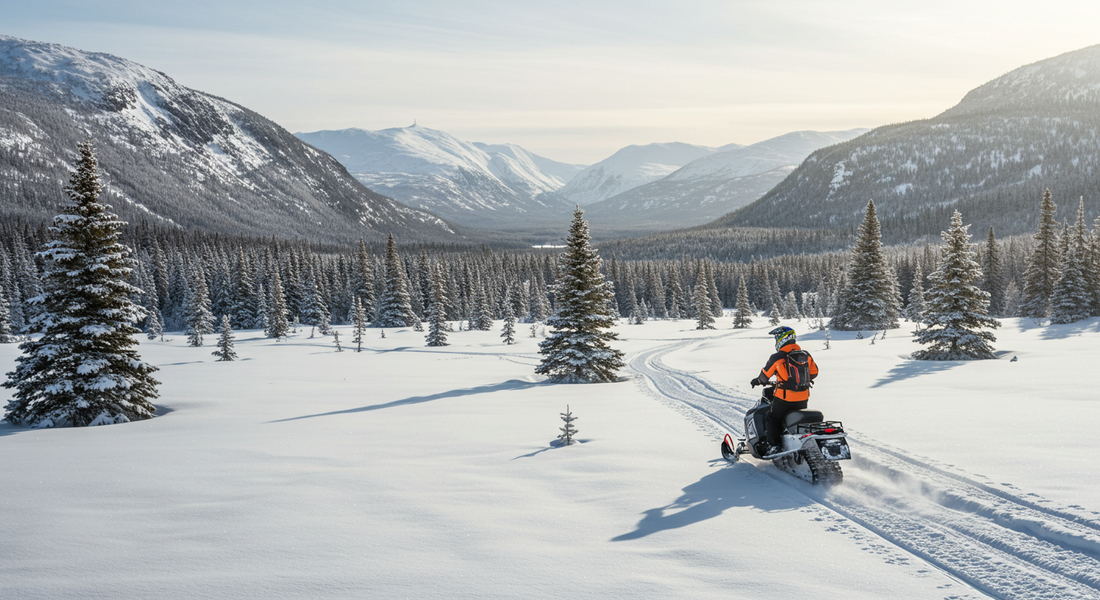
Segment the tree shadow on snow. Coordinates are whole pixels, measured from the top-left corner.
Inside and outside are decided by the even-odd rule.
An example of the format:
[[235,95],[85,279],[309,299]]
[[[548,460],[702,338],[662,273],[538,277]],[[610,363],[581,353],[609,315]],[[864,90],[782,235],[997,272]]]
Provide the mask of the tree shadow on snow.
[[1040,336],[1042,340],[1059,340],[1078,336],[1085,333],[1095,332],[1100,331],[1100,322],[1096,319],[1089,319],[1068,324],[1055,324],[1047,325],[1043,330]]
[[500,383],[487,385],[470,388],[458,389],[425,396],[416,396],[381,404],[370,405],[342,410],[319,413],[271,421],[267,423],[277,423],[312,418],[374,411],[379,410],[434,401],[443,399],[505,391],[517,391],[544,384],[543,382],[530,382],[519,380],[511,380]]
[[754,469],[721,468],[684,488],[681,496],[669,504],[645,511],[634,531],[614,537],[610,541],[625,541],[639,539],[658,532],[685,527],[720,516],[728,509],[738,507],[753,507],[769,512],[795,509],[806,505],[811,501],[802,494],[776,495],[771,485],[762,489],[759,481],[750,481],[753,474],[760,475]]
[[[568,447],[558,439],[556,439],[549,442],[548,447],[542,448],[536,451],[526,454],[518,456],[511,460],[514,460],[533,457],[549,450]],[[575,439],[573,445],[583,444],[592,440],[587,439]]]
[[968,361],[949,361],[915,360],[909,359],[890,370],[886,375],[870,387],[875,388],[921,376],[945,371],[956,367]]

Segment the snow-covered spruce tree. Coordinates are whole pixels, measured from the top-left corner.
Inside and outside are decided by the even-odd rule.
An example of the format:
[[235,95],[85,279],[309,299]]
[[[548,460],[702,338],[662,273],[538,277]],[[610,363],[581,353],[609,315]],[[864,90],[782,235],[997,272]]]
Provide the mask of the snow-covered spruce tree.
[[214,316],[211,310],[211,303],[203,271],[201,265],[193,265],[185,301],[185,320],[189,345],[199,347],[203,345],[203,336],[214,332]]
[[949,230],[940,234],[943,240],[938,267],[928,278],[930,283],[924,317],[925,329],[917,333],[915,341],[928,346],[914,353],[913,358],[919,360],[963,360],[995,358],[990,344],[995,341],[994,335],[984,329],[996,329],[1001,323],[988,316],[989,294],[976,286],[982,275],[979,265],[975,259],[974,247],[969,241],[968,225],[963,225],[961,214],[955,210]]
[[697,323],[696,330],[715,329],[715,320],[710,308],[710,300],[706,288],[705,282],[700,281],[696,283],[694,290],[694,301],[693,305]]
[[926,306],[923,283],[924,276],[919,261],[914,269],[913,286],[909,295],[909,302],[906,308],[905,317],[916,324],[919,330],[919,324],[923,317]]
[[1044,193],[1040,207],[1040,213],[1038,229],[1034,236],[1034,246],[1027,260],[1022,293],[1023,298],[1020,310],[1021,316],[1034,319],[1046,319],[1050,313],[1050,301],[1054,287],[1060,275],[1061,256],[1058,237],[1058,225],[1055,219],[1056,206],[1048,189]]
[[1063,254],[1061,273],[1054,287],[1051,299],[1051,324],[1068,324],[1088,318],[1092,309],[1093,292],[1087,231],[1085,221],[1083,198],[1080,203],[1074,226],[1067,233],[1066,250]]
[[610,330],[616,322],[611,300],[614,294],[612,283],[604,281],[599,255],[590,244],[588,225],[583,218],[583,211],[577,206],[566,243],[567,249],[560,257],[560,276],[554,286],[556,312],[546,322],[553,330],[539,345],[543,358],[535,373],[548,376],[553,381],[574,383],[614,381],[618,370],[624,366],[622,352],[607,345],[617,338],[617,334]]
[[487,296],[484,284],[480,276],[475,278],[475,299],[470,317],[471,329],[483,331],[490,331],[493,327],[494,321],[491,304]]
[[261,303],[257,297],[255,283],[252,276],[252,270],[246,257],[242,246],[238,246],[234,272],[235,278],[231,298],[231,317],[237,329],[252,329],[260,326],[262,320],[260,314]]
[[773,326],[779,325],[780,321],[781,323],[779,309],[773,301],[771,308],[769,312],[769,324]]
[[335,329],[332,330],[333,339],[333,343],[335,344],[337,353],[343,351],[340,341],[339,336],[339,331]]
[[266,322],[265,332],[267,336],[278,341],[289,336],[291,327],[288,317],[288,312],[280,276],[277,269],[273,269],[271,276],[271,283],[266,306],[265,322]]
[[715,318],[719,318],[723,316],[723,307],[717,287],[716,281],[713,270],[710,263],[706,261],[704,270],[707,293],[710,301],[710,309],[712,314]]
[[853,249],[849,263],[847,284],[840,295],[838,306],[829,326],[838,330],[871,330],[897,328],[900,309],[900,302],[896,273],[888,262],[882,248],[880,227],[873,201],[869,201],[863,221],[858,230],[858,239]]
[[161,317],[159,309],[155,308],[147,309],[148,316],[146,325],[147,337],[148,339],[153,340],[157,339],[158,337],[163,338],[164,328],[163,320]]
[[212,353],[220,361],[233,361],[238,359],[234,349],[234,338],[229,315],[223,315],[221,323],[221,335],[218,342],[218,349]]
[[515,343],[515,329],[516,319],[513,308],[510,302],[506,302],[505,309],[505,314],[501,337],[503,338],[505,344],[510,345]]
[[577,428],[572,423],[579,418],[572,415],[568,405],[566,413],[560,413],[562,419],[565,423],[564,427],[559,428],[562,432],[558,438],[560,445],[570,445],[576,442],[574,438],[578,432]]
[[357,296],[354,302],[353,337],[352,341],[356,346],[356,352],[361,352],[365,328],[367,323],[367,319],[361,298]]
[[990,315],[995,316],[1003,314],[1006,282],[999,248],[995,238],[994,229],[991,225],[984,251],[982,268],[984,277],[982,284],[982,289],[990,294]]
[[420,319],[413,311],[411,304],[408,279],[404,264],[397,251],[394,237],[390,234],[388,238],[385,265],[385,277],[383,294],[379,301],[378,317],[373,326],[381,328],[390,328],[412,326]]
[[376,299],[374,287],[373,262],[366,249],[364,241],[360,239],[352,278],[353,292],[356,297],[360,298],[365,314],[369,316],[376,312]]
[[14,343],[19,339],[14,335],[13,330],[9,305],[7,298],[2,289],[0,289],[0,343]]
[[435,347],[448,345],[446,332],[449,330],[446,318],[446,307],[448,302],[445,289],[445,283],[440,265],[436,264],[431,267],[430,290],[430,299],[428,309],[428,316],[429,324],[425,345]]
[[28,301],[39,308],[30,326],[43,335],[23,342],[16,369],[2,385],[17,390],[7,405],[6,419],[13,424],[40,427],[103,425],[151,418],[156,410],[151,401],[157,397],[155,367],[142,361],[135,348],[136,323],[145,315],[129,298],[138,291],[127,282],[133,265],[129,248],[118,242],[121,223],[99,199],[102,189],[93,147],[90,140],[79,145],[80,157],[66,189],[69,201],[62,206],[62,213],[54,218],[50,241],[38,255],[46,262],[42,294]]
[[748,298],[747,288],[744,276],[742,276],[739,283],[737,305],[733,325],[734,328],[743,329],[750,327],[752,323],[752,310]]

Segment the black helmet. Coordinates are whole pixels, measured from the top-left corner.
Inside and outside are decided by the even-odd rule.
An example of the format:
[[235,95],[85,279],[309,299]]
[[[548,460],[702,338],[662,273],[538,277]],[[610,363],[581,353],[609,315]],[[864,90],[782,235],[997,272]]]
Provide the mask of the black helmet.
[[796,337],[795,332],[791,327],[781,326],[770,331],[768,334],[774,336],[776,350],[780,350],[784,346],[796,342]]

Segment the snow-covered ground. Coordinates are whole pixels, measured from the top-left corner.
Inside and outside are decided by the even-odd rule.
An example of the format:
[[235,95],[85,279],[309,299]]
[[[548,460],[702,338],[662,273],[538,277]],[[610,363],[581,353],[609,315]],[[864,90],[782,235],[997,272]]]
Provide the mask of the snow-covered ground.
[[[191,349],[182,335],[140,345],[143,358],[159,366],[161,416],[149,421],[97,428],[36,431],[0,425],[0,592],[4,598],[708,598],[1100,598],[1100,466],[1090,425],[1100,422],[1100,398],[1089,387],[1100,320],[1050,328],[1010,319],[998,333],[999,361],[915,364],[903,356],[917,348],[904,327],[874,340],[834,331],[827,351],[821,331],[799,336],[822,368],[810,405],[847,426],[855,459],[843,463],[845,482],[830,490],[814,488],[760,461],[726,465],[717,452],[722,432],[740,430],[741,415],[756,395],[747,385],[772,350],[765,319],[749,330],[732,330],[727,317],[716,331],[696,332],[691,321],[622,325],[618,347],[627,352],[626,382],[598,385],[552,385],[534,375],[538,342],[522,326],[515,346],[502,345],[498,332],[453,332],[449,347],[431,348],[412,330],[370,330],[366,351],[336,353],[330,338],[309,339],[308,332],[276,344],[251,331],[237,334],[238,362],[216,363],[210,346]],[[553,447],[567,404],[578,418],[580,445]],[[2,345],[0,369],[11,371],[18,348]]]

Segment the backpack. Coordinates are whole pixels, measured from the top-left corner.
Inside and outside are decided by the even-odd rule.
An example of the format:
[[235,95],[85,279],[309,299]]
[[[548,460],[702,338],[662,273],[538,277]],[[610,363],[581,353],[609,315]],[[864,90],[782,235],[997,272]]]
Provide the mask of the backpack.
[[803,350],[795,350],[788,353],[785,358],[787,369],[787,377],[782,386],[784,389],[794,391],[806,391],[810,389],[811,385],[811,380],[809,364],[810,354]]

